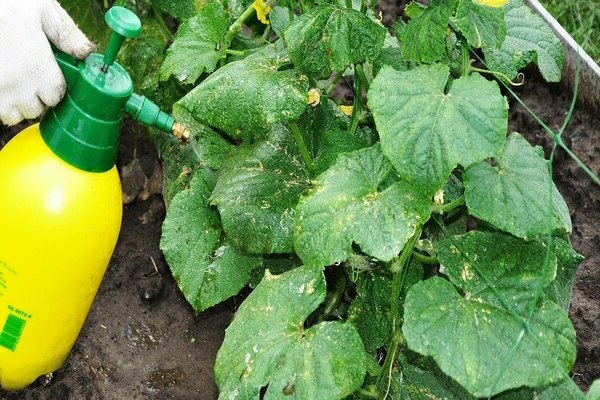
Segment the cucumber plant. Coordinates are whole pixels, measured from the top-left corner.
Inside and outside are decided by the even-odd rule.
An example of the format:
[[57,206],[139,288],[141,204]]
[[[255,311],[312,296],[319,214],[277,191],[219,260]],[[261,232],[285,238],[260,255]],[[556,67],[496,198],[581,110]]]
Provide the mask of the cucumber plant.
[[[512,84],[524,67],[534,62],[547,82],[559,82],[564,62],[561,45],[548,26],[520,0],[433,0],[408,4],[403,15],[390,27],[383,26],[371,0],[152,0],[155,14],[168,13],[180,23],[161,65],[144,72],[148,90],[176,86],[180,97],[173,105],[174,115],[194,131],[190,144],[182,148],[172,141],[156,138],[164,160],[164,197],[168,208],[161,241],[163,253],[185,297],[198,313],[236,295],[248,285],[253,289],[236,312],[216,360],[215,375],[221,399],[340,399],[344,398],[403,399],[585,399],[569,376],[576,357],[575,332],[567,314],[575,270],[582,259],[570,246],[571,222],[568,207],[552,181],[551,164],[517,132],[508,132],[508,103],[497,83]],[[333,94],[341,82],[350,83],[354,100],[345,105]]]

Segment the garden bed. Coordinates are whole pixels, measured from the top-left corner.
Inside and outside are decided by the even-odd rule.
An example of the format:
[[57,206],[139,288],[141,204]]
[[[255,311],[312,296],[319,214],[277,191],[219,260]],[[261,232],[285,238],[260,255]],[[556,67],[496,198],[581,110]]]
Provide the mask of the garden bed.
[[[0,399],[174,399],[216,399],[217,395],[213,374],[213,365],[225,331],[240,300],[236,297],[197,316],[181,294],[162,256],[159,245],[165,210],[160,195],[153,195],[145,201],[136,201],[126,206],[120,240],[107,273],[80,337],[67,362],[51,379],[41,379],[29,388],[19,393],[0,392]],[[574,372],[574,380],[585,390],[595,378],[600,377],[600,234],[596,231],[600,221],[600,190],[560,149],[556,155],[554,165],[555,180],[569,207],[573,223],[573,247],[587,258],[578,270],[570,314],[578,335],[578,357]],[[553,129],[559,129],[569,107],[571,93],[562,86],[545,84],[531,68],[525,72],[525,84],[516,90],[526,103]],[[566,144],[596,173],[600,173],[600,133],[595,116],[596,110],[578,106],[565,133]],[[135,157],[139,162],[140,169],[148,178],[154,172],[158,162],[156,154],[148,140],[125,125],[118,166],[129,165]],[[522,132],[531,143],[543,145],[548,156],[552,143],[528,112],[510,99],[510,131]],[[0,146],[15,132],[18,128],[0,134]],[[384,17],[398,12],[394,6],[385,10]]]
[[[46,385],[41,381],[22,392],[13,394],[0,393],[2,400],[71,399],[75,400],[146,399],[217,399],[217,392],[213,379],[213,363],[236,305],[235,299],[196,316],[177,288],[158,248],[164,211],[161,197],[156,195],[146,201],[138,201],[126,206],[120,240],[106,275],[79,339],[67,362]],[[578,269],[570,314],[578,334],[578,356],[573,378],[584,390],[596,378],[600,377],[600,231],[600,190],[562,151],[557,152],[554,167],[555,180],[570,209],[574,227],[572,239],[574,248],[587,258]],[[560,85],[543,84],[528,71],[526,84],[518,91],[523,100],[555,130],[560,127],[570,102],[570,93]],[[596,111],[577,107],[565,135],[568,144],[596,173],[600,173],[600,132]],[[120,155],[120,165],[127,164],[133,159],[134,150],[148,176],[157,160],[151,145],[141,137],[126,131]],[[531,142],[549,149],[551,142],[526,111],[516,105],[511,105],[510,129],[524,133]],[[7,132],[0,139],[6,140]]]

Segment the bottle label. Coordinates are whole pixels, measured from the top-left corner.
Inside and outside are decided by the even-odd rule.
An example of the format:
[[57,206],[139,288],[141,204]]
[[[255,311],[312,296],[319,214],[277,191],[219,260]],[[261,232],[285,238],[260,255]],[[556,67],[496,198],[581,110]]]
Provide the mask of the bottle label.
[[[18,315],[14,311],[10,311],[8,315],[1,333],[0,334],[0,347],[6,348],[12,352],[16,350],[20,339],[25,327],[27,320]],[[14,309],[14,307],[9,306],[9,309]]]
[[[0,326],[2,330],[0,332],[0,348],[4,348],[12,352],[16,350],[22,335],[25,329],[27,322],[31,317],[31,315],[11,305],[8,305],[8,314],[2,325],[2,321],[0,321]],[[8,294],[10,278],[17,276],[16,271],[9,267],[7,263],[1,260],[0,261],[0,299]]]

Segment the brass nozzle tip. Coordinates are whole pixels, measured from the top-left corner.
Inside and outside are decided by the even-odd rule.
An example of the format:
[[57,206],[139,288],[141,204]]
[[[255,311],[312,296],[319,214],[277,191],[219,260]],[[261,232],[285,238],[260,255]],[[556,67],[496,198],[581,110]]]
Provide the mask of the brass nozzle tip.
[[190,132],[185,126],[181,124],[176,122],[173,126],[172,130],[172,134],[179,140],[182,142],[187,142],[190,136]]

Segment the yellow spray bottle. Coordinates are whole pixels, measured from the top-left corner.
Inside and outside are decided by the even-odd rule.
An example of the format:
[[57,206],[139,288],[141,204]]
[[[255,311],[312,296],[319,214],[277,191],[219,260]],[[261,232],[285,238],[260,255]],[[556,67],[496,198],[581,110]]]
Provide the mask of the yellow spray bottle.
[[0,383],[3,389],[16,390],[26,387],[40,376],[53,372],[63,364],[75,342],[114,250],[120,229],[122,213],[121,186],[115,164],[123,111],[127,111],[135,120],[185,139],[187,132],[169,116],[144,97],[135,94],[130,76],[115,60],[124,39],[138,37],[141,31],[141,22],[135,14],[123,7],[113,7],[106,13],[106,21],[113,30],[105,55],[93,54],[80,63],[63,54],[57,54],[57,60],[68,82],[68,91],[62,102],[43,116],[41,122],[22,131],[0,151]]

